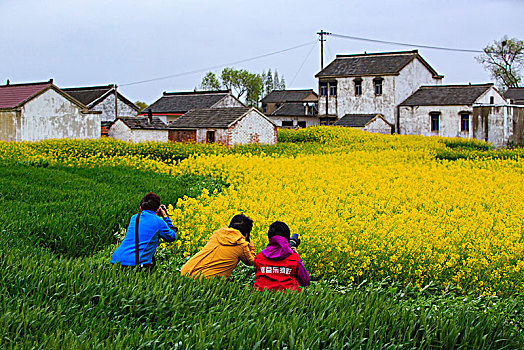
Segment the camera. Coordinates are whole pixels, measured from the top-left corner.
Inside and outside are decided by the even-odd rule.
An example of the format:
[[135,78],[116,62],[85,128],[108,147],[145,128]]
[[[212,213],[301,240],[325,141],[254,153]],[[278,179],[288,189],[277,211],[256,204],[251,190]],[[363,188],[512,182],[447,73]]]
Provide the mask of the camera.
[[289,245],[291,248],[295,247],[297,249],[300,244],[300,242],[299,235],[295,233],[296,234],[292,234],[290,239],[289,241]]

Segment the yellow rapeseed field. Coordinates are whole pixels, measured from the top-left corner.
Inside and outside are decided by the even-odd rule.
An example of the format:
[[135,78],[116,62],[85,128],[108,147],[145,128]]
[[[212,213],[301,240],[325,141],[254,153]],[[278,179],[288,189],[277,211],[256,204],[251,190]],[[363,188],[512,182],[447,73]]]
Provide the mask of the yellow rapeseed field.
[[480,159],[448,161],[435,159],[435,152],[444,146],[440,139],[430,138],[368,134],[360,131],[329,127],[316,127],[302,132],[304,142],[267,146],[228,148],[178,144],[170,146],[179,152],[193,155],[176,162],[136,153],[139,148],[170,147],[160,144],[130,145],[109,140],[96,141],[48,141],[41,143],[0,143],[0,160],[43,161],[78,166],[117,165],[173,174],[191,173],[223,178],[231,186],[218,193],[203,192],[199,198],[182,198],[168,207],[170,215],[180,230],[180,239],[170,245],[175,254],[191,255],[200,249],[214,230],[227,224],[233,215],[242,212],[254,219],[253,240],[258,251],[267,244],[266,232],[271,222],[278,220],[286,222],[294,233],[299,233],[302,241],[299,251],[307,269],[317,277],[353,281],[391,279],[420,286],[435,280],[444,287],[449,284],[463,291],[477,290],[487,294],[509,291],[524,292],[524,209],[522,202],[524,195],[523,167],[520,160]]

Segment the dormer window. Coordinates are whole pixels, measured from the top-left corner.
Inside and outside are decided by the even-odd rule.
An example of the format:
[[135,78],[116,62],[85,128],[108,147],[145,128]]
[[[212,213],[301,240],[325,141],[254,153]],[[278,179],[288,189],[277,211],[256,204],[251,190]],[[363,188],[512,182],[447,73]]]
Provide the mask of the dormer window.
[[360,78],[355,78],[354,80],[355,92],[355,96],[359,96],[362,95],[362,79]]
[[382,86],[383,78],[378,77],[378,78],[373,79],[374,85],[375,95],[382,95]]

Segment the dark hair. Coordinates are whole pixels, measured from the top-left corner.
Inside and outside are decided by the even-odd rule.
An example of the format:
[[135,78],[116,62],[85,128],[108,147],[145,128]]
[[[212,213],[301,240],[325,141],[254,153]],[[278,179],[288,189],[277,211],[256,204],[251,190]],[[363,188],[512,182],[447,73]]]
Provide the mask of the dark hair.
[[251,232],[253,224],[253,220],[243,214],[238,214],[233,217],[230,223],[229,227],[237,230],[241,232],[243,234],[242,235],[246,236]]
[[288,226],[283,222],[279,221],[275,221],[270,225],[268,233],[268,238],[270,238],[274,236],[280,236],[285,237],[289,242],[290,238],[290,230]]
[[141,200],[140,206],[142,210],[146,210],[157,211],[160,205],[161,201],[160,202],[160,197],[152,192],[148,192]]

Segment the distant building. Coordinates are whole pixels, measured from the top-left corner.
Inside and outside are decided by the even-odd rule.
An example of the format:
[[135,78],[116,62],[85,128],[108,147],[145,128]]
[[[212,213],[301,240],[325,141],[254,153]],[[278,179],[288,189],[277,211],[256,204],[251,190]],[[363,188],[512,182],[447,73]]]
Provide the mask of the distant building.
[[391,134],[393,131],[393,125],[387,122],[383,116],[379,114],[346,114],[333,125],[337,126],[341,126],[354,128],[358,128],[365,131],[377,133],[387,134]]
[[294,128],[310,126],[319,124],[317,104],[318,106],[318,95],[310,88],[305,90],[275,90],[270,93],[261,100],[262,104],[263,113],[274,122],[277,126],[282,127]]
[[183,92],[164,92],[162,97],[143,110],[139,115],[146,116],[151,110],[152,115],[161,119],[164,123],[168,124],[193,109],[208,108],[237,107],[245,107],[243,103],[233,96],[230,91],[226,90],[220,91],[205,91]]
[[89,111],[87,107],[54,85],[52,79],[48,82],[44,82],[20,84],[7,84],[0,87],[0,140],[9,141],[37,141],[47,139],[63,138],[96,139],[100,137],[100,111]]
[[396,125],[397,106],[414,92],[422,85],[436,85],[441,84],[443,76],[438,74],[419,54],[417,50],[411,51],[371,53],[345,55],[337,55],[335,60],[318,73],[316,74],[319,84],[319,95],[318,112],[321,124],[332,124],[347,114],[381,114],[389,124]]
[[111,126],[108,132],[108,136],[117,139],[128,142],[143,142],[147,141],[168,142],[169,131],[166,124],[161,121],[158,117],[119,117]]
[[509,106],[503,96],[491,84],[483,84],[422,86],[412,95],[399,105],[399,115],[398,122],[400,134],[472,138],[488,141],[497,146],[502,146],[510,142],[520,143],[524,134],[524,107],[520,108]]
[[517,88],[508,88],[506,92],[504,93],[504,97],[507,99],[510,104],[520,105],[524,105],[524,87],[521,87]]
[[178,119],[172,122],[169,126],[169,140],[173,142],[219,143],[223,145],[248,144],[252,143],[269,144],[273,144],[277,142],[277,138],[276,125],[263,114],[255,108],[241,107],[225,107],[223,108],[217,108],[195,109],[188,112]]

